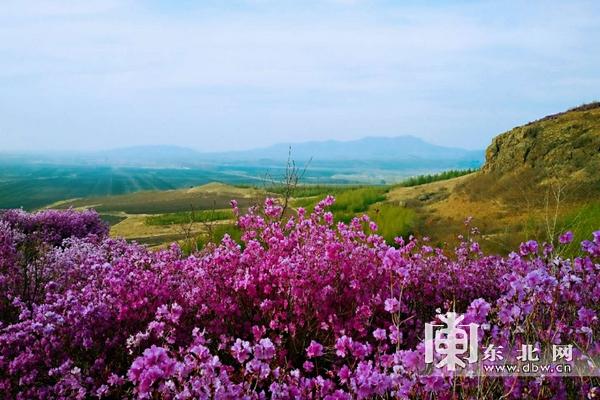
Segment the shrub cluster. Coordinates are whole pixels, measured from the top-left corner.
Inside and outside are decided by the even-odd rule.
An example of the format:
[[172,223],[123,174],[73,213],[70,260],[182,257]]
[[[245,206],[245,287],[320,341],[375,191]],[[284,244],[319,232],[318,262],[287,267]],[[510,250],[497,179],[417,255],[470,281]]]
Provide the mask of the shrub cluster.
[[[574,343],[580,351],[595,357],[600,351],[598,318],[600,291],[600,231],[583,243],[580,258],[561,259],[551,246],[529,241],[507,257],[483,255],[476,241],[467,238],[450,254],[429,245],[427,239],[397,239],[393,247],[377,234],[377,225],[365,216],[337,225],[329,209],[335,200],[327,196],[310,215],[301,209],[290,220],[280,221],[281,207],[269,198],[263,207],[241,216],[233,203],[242,235],[240,244],[226,235],[219,245],[208,245],[200,252],[185,257],[177,245],[155,252],[138,245],[106,237],[106,228],[94,212],[5,213],[0,219],[0,281],[3,305],[0,323],[0,397],[21,399],[78,398],[252,399],[477,398],[594,398],[600,394],[594,378],[473,378],[422,373],[424,323],[434,320],[441,309],[465,313],[465,321],[481,324],[481,348],[492,343],[509,346],[534,337],[540,343]],[[35,293],[23,289],[33,281],[38,282]],[[573,238],[565,233],[559,241],[566,244]]]

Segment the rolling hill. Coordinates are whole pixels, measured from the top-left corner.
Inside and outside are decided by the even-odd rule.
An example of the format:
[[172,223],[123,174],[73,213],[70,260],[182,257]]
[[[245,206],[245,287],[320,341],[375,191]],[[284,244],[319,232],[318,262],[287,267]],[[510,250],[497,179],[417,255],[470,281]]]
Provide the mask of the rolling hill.
[[[468,217],[473,217],[473,225],[479,227],[481,245],[488,250],[503,253],[525,239],[553,240],[560,231],[570,229],[575,232],[577,241],[587,238],[592,231],[600,227],[600,150],[600,102],[550,116],[515,128],[494,138],[486,151],[486,160],[480,171],[455,178],[414,185],[381,185],[374,187],[324,186],[309,185],[302,187],[295,193],[292,205],[310,208],[327,193],[334,193],[338,199],[334,210],[341,220],[347,220],[356,214],[366,212],[377,222],[387,240],[397,235],[415,234],[429,237],[436,243],[454,244],[458,235],[468,233],[462,222]],[[180,189],[148,188],[141,187],[137,189],[160,189],[120,195],[98,196],[62,201],[51,207],[95,208],[114,224],[112,233],[155,246],[183,238],[179,225],[168,221],[186,221],[185,211],[206,209],[229,209],[229,199],[236,198],[243,207],[255,203],[265,196],[264,190],[212,183]],[[331,151],[329,163],[345,163],[335,158],[344,154],[351,157],[355,146],[365,148],[364,154],[374,158],[380,146],[387,147],[378,165],[405,163],[409,168],[412,151],[421,151],[421,142],[412,138],[378,140],[371,149],[366,142],[349,142],[342,146],[345,152]],[[260,170],[260,160],[243,172],[234,166],[210,171],[233,176],[243,181]],[[437,153],[462,157],[469,152],[458,150],[454,152],[432,147],[427,155],[432,157]],[[403,146],[407,160],[387,160],[394,152],[394,145]],[[256,150],[252,155],[257,159],[285,148],[275,146],[269,149]],[[327,148],[326,141],[299,149],[308,152],[311,148],[316,155]],[[231,220],[217,221],[224,231],[232,229]],[[324,174],[325,182],[336,181],[317,166],[315,174]],[[367,159],[350,163],[357,169],[369,164]],[[203,232],[202,223],[194,226],[195,235]],[[157,177],[164,177],[160,169],[146,169],[155,172]],[[418,182],[439,179],[434,178],[412,180]],[[239,155],[236,162],[244,164]],[[46,180],[55,183],[51,175]],[[312,183],[310,175],[305,183]],[[162,223],[149,223],[149,219]],[[181,150],[173,147],[175,153]]]
[[513,129],[497,136],[486,150],[486,162],[479,172],[458,178],[410,188],[398,187],[391,190],[388,196],[389,202],[415,210],[421,219],[414,232],[432,237],[436,241],[455,242],[456,235],[467,232],[460,223],[468,216],[474,217],[473,224],[481,230],[484,246],[495,251],[502,252],[529,238],[551,241],[556,239],[557,233],[571,228],[576,234],[576,242],[588,238],[592,230],[600,228],[600,132],[600,103],[593,103],[561,113],[549,116]]
[[186,189],[145,191],[122,195],[86,198],[62,201],[49,205],[48,208],[65,209],[69,208],[82,209],[92,208],[101,213],[101,217],[111,225],[111,235],[128,239],[152,246],[162,245],[207,233],[207,226],[203,223],[190,223],[191,213],[205,213],[210,217],[213,212],[217,214],[217,218],[206,218],[206,222],[221,226],[226,230],[232,229],[231,200],[235,199],[242,209],[255,204],[261,203],[265,195],[264,191],[250,187],[242,188],[215,182]]
[[246,207],[258,199],[264,196],[264,191],[252,188],[240,188],[219,183],[210,183],[205,185],[184,189],[153,191],[145,191],[115,196],[95,197],[62,201],[48,206],[48,208],[93,208],[102,213],[151,214],[157,214],[181,211],[230,208],[230,201],[235,198],[241,207]]
[[[149,190],[169,190],[196,186],[216,181],[231,184],[261,184],[267,176],[276,179],[283,174],[289,151],[288,144],[279,144],[268,148],[226,153],[205,153],[179,146],[143,146],[85,153],[54,153],[0,154],[0,209],[19,207],[31,210],[62,200],[117,195]],[[406,177],[449,169],[479,168],[483,157],[483,151],[471,151],[434,145],[410,136],[392,138],[367,138],[355,141],[328,141],[293,144],[292,157],[302,166],[312,159],[304,177],[305,183],[322,184],[387,184],[399,182]]]

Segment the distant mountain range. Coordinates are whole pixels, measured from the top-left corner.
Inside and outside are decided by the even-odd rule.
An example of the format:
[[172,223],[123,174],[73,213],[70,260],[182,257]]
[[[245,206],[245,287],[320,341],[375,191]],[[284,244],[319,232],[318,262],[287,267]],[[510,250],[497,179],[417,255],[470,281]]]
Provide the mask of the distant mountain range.
[[351,161],[366,163],[370,165],[387,165],[391,167],[396,164],[415,163],[433,164],[440,163],[445,167],[460,166],[478,166],[483,162],[484,156],[483,150],[472,151],[458,148],[435,145],[413,136],[400,136],[396,137],[370,137],[349,141],[327,140],[288,144],[277,144],[267,147],[249,150],[213,153],[197,151],[189,148],[176,146],[139,146],[92,152],[65,152],[55,153],[10,155],[14,159],[31,160],[36,159],[41,162],[80,164],[94,164],[124,166],[169,167],[199,167],[218,164],[254,163],[259,165],[272,164],[279,164],[287,159],[290,147],[294,161],[303,162],[310,160],[312,165],[327,165],[346,164]]
[[287,158],[290,146],[293,158],[304,161],[312,158],[315,162],[338,160],[342,161],[355,160],[383,160],[387,161],[396,160],[427,159],[460,160],[470,159],[475,160],[483,160],[483,151],[472,151],[458,148],[435,145],[413,136],[400,136],[396,137],[370,137],[349,141],[338,141],[334,140],[318,141],[290,144],[278,144],[271,146],[252,150],[223,153],[213,153],[211,157],[221,157],[227,159],[283,159]]

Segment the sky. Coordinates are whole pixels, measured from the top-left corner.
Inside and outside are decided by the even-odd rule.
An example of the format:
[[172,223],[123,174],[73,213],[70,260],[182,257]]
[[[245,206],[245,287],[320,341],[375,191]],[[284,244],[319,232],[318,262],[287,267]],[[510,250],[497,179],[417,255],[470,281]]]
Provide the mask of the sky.
[[350,140],[370,136],[414,135],[436,144],[476,149],[485,149],[492,137],[514,126],[600,98],[600,1],[493,1],[229,0],[225,1],[155,0],[2,0],[0,7],[0,151],[94,150],[137,145],[180,145],[203,151],[241,150],[275,144],[324,139]]

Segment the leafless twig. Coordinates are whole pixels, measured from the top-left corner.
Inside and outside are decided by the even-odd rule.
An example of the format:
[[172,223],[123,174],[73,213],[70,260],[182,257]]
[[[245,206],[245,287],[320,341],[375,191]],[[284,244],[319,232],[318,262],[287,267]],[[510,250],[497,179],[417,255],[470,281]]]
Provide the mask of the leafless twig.
[[269,188],[265,186],[266,191],[274,191],[273,188],[277,188],[281,194],[282,210],[279,218],[282,219],[290,206],[290,202],[293,197],[296,190],[306,173],[309,166],[312,161],[312,156],[308,161],[303,168],[298,167],[292,156],[292,149],[290,145],[288,152],[288,156],[284,173],[279,181],[275,180],[268,172],[265,176],[265,183],[271,184]]

